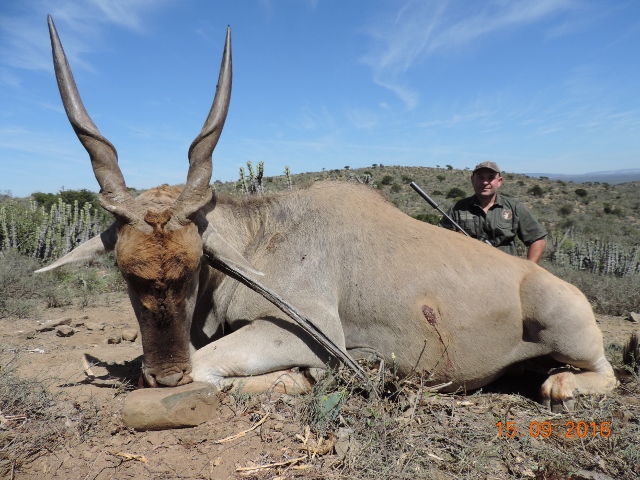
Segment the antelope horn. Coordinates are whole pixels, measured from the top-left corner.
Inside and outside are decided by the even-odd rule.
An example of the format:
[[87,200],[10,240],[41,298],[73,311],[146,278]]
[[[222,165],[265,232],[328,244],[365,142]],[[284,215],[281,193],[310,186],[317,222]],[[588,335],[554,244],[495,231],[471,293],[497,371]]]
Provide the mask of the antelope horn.
[[186,184],[182,192],[171,208],[172,218],[181,225],[186,224],[194,214],[204,206],[211,198],[211,192],[209,184],[212,173],[212,153],[218,141],[229,109],[232,81],[231,30],[228,26],[226,36],[223,56],[214,100],[210,111],[201,131],[190,146],[188,156],[190,164]]
[[134,200],[127,190],[124,179],[118,164],[116,149],[99,131],[89,116],[83,104],[54,24],[52,17],[48,14],[48,21],[56,79],[66,114],[77,136],[89,154],[95,176],[100,186],[100,203],[106,210],[127,223],[141,225],[145,225],[135,205]]

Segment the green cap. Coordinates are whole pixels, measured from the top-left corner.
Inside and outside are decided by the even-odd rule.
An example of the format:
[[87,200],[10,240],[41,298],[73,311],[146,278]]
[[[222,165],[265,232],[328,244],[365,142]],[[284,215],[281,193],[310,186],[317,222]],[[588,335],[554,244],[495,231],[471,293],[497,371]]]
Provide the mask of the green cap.
[[497,163],[489,161],[485,161],[487,162],[482,162],[477,165],[474,169],[472,173],[475,173],[477,170],[482,169],[489,169],[495,172],[499,173],[501,172],[500,168]]

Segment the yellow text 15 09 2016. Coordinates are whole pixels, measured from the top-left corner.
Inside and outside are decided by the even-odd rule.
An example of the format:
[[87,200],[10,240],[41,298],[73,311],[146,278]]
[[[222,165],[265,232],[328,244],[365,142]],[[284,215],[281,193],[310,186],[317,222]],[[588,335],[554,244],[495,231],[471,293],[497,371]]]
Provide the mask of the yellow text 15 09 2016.
[[599,436],[607,438],[611,435],[611,422],[606,421],[600,422],[575,421],[571,420],[566,422],[564,427],[554,426],[550,421],[533,421],[529,423],[528,428],[519,429],[515,422],[511,421],[503,422],[501,421],[496,423],[497,431],[498,436],[511,438],[528,436],[536,438],[540,437],[544,438],[548,438],[555,433],[569,439],[574,439]]

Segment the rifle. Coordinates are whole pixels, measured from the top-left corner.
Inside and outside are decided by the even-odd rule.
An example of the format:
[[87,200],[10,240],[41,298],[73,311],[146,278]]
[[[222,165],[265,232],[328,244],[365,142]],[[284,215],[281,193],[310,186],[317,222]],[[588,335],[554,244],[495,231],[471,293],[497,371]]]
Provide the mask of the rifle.
[[470,237],[470,235],[459,225],[448,215],[443,211],[433,199],[414,182],[411,182],[410,185],[416,192],[435,209],[439,212],[447,219],[460,231],[467,236]]

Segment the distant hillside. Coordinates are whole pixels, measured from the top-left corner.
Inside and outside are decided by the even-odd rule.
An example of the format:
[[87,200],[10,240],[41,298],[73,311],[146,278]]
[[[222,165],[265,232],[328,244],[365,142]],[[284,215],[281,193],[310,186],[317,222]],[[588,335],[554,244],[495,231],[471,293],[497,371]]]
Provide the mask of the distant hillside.
[[[634,245],[640,243],[640,181],[619,183],[596,180],[589,183],[574,183],[570,180],[552,179],[549,175],[533,174],[528,175],[504,172],[505,181],[500,193],[519,200],[532,210],[534,214],[550,233],[550,239],[555,235],[563,235],[567,228],[572,227],[573,235]],[[409,215],[435,224],[441,216],[410,188],[409,183],[414,180],[445,210],[461,196],[471,195],[470,171],[444,168],[392,166],[377,165],[365,168],[350,168],[291,174],[293,188],[320,181],[341,181],[364,182],[366,178],[394,204],[401,210]],[[271,193],[287,189],[287,182],[284,175],[269,176],[270,172],[269,165],[265,165],[264,190]],[[216,192],[242,196],[238,182],[224,182],[216,181],[213,186]]]
[[[505,182],[500,192],[506,196],[518,199],[529,208],[550,233],[549,241],[557,236],[562,237],[569,228],[573,239],[580,237],[629,245],[640,245],[640,169],[609,172],[597,172],[583,175],[521,174],[504,172]],[[293,189],[320,181],[345,181],[368,183],[377,189],[402,211],[409,215],[435,224],[441,216],[410,188],[409,183],[414,180],[445,210],[461,197],[471,195],[470,171],[445,168],[390,166],[375,164],[365,168],[348,168],[301,173],[292,173],[290,178]],[[289,182],[284,174],[274,174],[266,164],[262,186],[266,194],[289,189]],[[212,186],[219,194],[243,195],[239,181],[223,182],[215,179]],[[28,208],[30,198],[19,199],[0,194],[0,232],[2,218],[1,209],[12,204],[21,204]],[[141,190],[130,189],[135,197]],[[624,174],[625,182],[621,184]]]
[[617,184],[640,180],[640,169],[624,169],[622,170],[591,172],[577,175],[567,174],[535,173],[526,173],[525,175],[532,177],[546,177],[552,180],[561,180],[567,182],[581,183],[594,182]]

